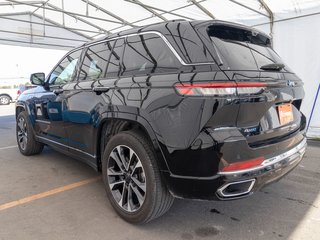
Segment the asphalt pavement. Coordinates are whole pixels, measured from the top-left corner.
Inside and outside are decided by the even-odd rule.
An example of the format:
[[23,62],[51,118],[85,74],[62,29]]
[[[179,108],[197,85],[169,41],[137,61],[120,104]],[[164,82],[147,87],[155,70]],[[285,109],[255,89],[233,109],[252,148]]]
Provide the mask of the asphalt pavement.
[[40,155],[26,157],[20,154],[16,146],[15,129],[14,104],[7,106],[0,106],[0,240],[33,239],[78,239],[134,239],[149,240],[166,239],[170,240],[177,239],[187,240],[196,239],[297,239],[320,240],[320,144],[316,142],[310,142],[304,159],[296,169],[280,181],[267,187],[248,198],[235,201],[218,202],[210,201],[194,201],[177,199],[169,212],[160,218],[146,225],[136,226],[127,223],[117,216],[108,201],[101,180],[96,178],[101,175],[83,163],[59,153],[47,147]]

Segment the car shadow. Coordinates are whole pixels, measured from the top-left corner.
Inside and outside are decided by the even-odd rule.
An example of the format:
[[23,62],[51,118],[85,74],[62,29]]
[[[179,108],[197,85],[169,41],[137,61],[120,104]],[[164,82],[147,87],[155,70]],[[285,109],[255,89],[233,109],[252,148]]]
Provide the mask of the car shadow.
[[[301,223],[306,221],[306,214],[313,209],[319,209],[320,207],[314,203],[320,192],[320,169],[313,166],[317,164],[318,153],[320,148],[312,146],[308,148],[306,156],[297,168],[281,180],[264,188],[260,191],[247,198],[233,201],[204,201],[177,199],[171,209],[163,216],[145,225],[139,226],[131,225],[121,220],[123,224],[130,228],[135,228],[156,239],[161,237],[164,231],[168,232],[176,237],[180,239],[194,239],[219,237],[221,239],[288,239],[298,227]],[[70,159],[68,165],[83,165],[81,172],[85,175],[92,175],[92,169],[85,165],[75,160]],[[105,211],[113,211],[111,205],[106,201],[104,204]],[[102,192],[98,193],[105,195],[102,182],[98,188]],[[56,154],[51,150],[47,150],[47,154]],[[65,160],[62,156],[61,161]]]
[[270,185],[264,188],[250,197],[238,200],[220,202],[181,200],[176,201],[169,213],[145,226],[142,228],[153,231],[159,228],[159,225],[167,231],[173,231],[180,235],[182,239],[190,239],[220,235],[219,239],[260,239],[289,238],[296,229],[305,220],[306,214],[311,210],[316,208],[317,212],[320,207],[313,202],[319,197],[320,187],[320,171],[318,161],[318,156],[320,147],[309,146],[305,157],[298,167],[278,182]]
[[[307,213],[312,210],[319,210],[320,206],[314,201],[319,197],[320,187],[320,171],[318,157],[320,146],[312,144],[308,148],[305,157],[297,168],[278,182],[268,186],[248,198],[232,201],[197,201],[177,199],[171,209],[163,216],[145,225],[139,226],[131,225],[119,219],[113,211],[110,204],[104,200],[106,196],[102,182],[95,186],[94,190],[98,199],[95,205],[99,205],[101,212],[107,211],[115,214],[116,224],[121,224],[127,228],[147,235],[149,239],[161,239],[165,232],[175,239],[199,239],[204,238],[211,239],[215,238],[224,239],[288,239],[305,220]],[[9,158],[21,158],[21,162],[16,162],[21,166],[28,165],[29,175],[45,173],[44,179],[51,179],[52,185],[43,185],[43,190],[47,191],[51,186],[59,186],[64,183],[99,175],[92,168],[77,160],[56,152],[47,146],[42,154],[29,157],[24,157],[17,152]],[[15,118],[13,114],[8,116],[0,116],[0,133],[2,140],[0,138],[0,146],[5,146],[6,143],[15,141]],[[103,219],[103,214],[99,215]],[[31,172],[37,170],[37,173]]]

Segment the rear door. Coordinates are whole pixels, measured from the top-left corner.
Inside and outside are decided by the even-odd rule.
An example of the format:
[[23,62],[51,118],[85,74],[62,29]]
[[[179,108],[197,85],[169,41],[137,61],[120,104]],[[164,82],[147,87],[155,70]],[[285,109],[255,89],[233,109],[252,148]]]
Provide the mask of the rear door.
[[[304,123],[304,117],[299,110],[304,93],[302,86],[302,82],[286,65],[279,67],[283,62],[271,47],[270,40],[267,36],[249,29],[222,25],[213,25],[208,28],[208,33],[211,39],[223,61],[223,65],[221,67],[230,79],[236,82],[240,106],[237,121],[237,126],[247,138],[249,143],[253,146],[257,146],[261,143],[270,140],[280,139],[301,128]],[[264,69],[269,66],[268,70]]]
[[89,46],[84,52],[83,60],[79,68],[79,72],[76,80],[68,85],[64,93],[66,97],[66,102],[64,114],[67,134],[69,139],[70,151],[79,154],[79,151],[85,157],[90,156],[92,161],[88,164],[96,164],[94,159],[97,148],[97,134],[101,119],[100,120],[100,115],[107,110],[110,103],[110,98],[103,94],[97,93],[93,91],[93,87],[112,87],[117,80],[120,67],[120,58],[124,42],[124,39],[117,39],[119,40],[114,40],[102,42]]

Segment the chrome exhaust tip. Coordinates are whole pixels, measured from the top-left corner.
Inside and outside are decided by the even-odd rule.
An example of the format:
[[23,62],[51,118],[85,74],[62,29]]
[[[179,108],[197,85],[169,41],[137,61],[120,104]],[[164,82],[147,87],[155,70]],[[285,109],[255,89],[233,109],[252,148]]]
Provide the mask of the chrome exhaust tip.
[[246,180],[228,183],[219,188],[216,193],[220,198],[224,198],[224,199],[237,197],[247,195],[245,194],[249,194],[253,187],[256,181],[255,179],[248,179],[250,180]]

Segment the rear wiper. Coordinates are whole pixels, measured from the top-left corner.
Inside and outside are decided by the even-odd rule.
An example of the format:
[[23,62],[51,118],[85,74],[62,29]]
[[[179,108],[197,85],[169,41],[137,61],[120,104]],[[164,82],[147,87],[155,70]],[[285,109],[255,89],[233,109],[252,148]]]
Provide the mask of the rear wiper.
[[283,69],[285,66],[284,64],[278,63],[273,63],[271,64],[267,64],[260,67],[260,69],[265,70],[275,70],[279,71]]

